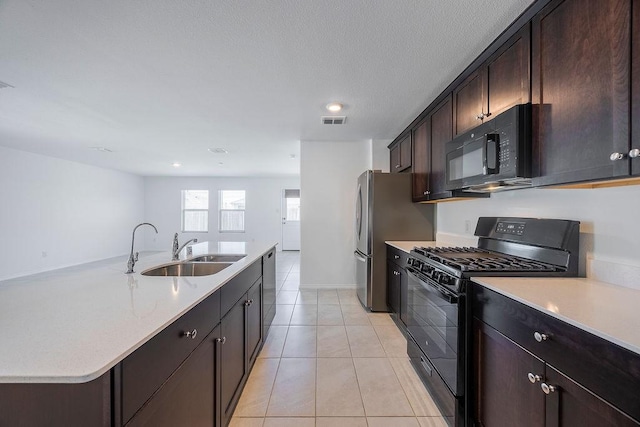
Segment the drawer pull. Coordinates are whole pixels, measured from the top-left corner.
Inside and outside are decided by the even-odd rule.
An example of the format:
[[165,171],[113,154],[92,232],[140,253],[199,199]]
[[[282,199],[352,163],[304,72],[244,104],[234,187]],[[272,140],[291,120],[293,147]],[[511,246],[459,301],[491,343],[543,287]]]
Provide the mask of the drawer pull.
[[223,338],[217,338],[216,341],[224,345],[226,341],[226,337],[221,337]]
[[247,306],[249,306],[253,304],[253,299],[248,299],[250,300],[245,301],[244,305]]
[[542,377],[538,375],[532,373],[528,373],[527,375],[528,379],[531,383],[535,383],[539,381],[541,381]]
[[394,255],[394,259],[398,259],[401,257],[398,255]]
[[195,339],[197,335],[197,329],[193,329],[193,331],[187,331],[183,333],[183,336],[188,337],[192,338],[190,339]]
[[550,337],[546,334],[543,334],[536,331],[535,333],[534,331],[534,338],[537,342],[541,342],[545,341]]
[[394,270],[393,273],[394,275],[399,276],[400,274],[400,273]]
[[542,383],[541,386],[541,388],[546,395],[547,393],[547,395],[556,391],[556,387],[551,385],[545,384],[547,383]]

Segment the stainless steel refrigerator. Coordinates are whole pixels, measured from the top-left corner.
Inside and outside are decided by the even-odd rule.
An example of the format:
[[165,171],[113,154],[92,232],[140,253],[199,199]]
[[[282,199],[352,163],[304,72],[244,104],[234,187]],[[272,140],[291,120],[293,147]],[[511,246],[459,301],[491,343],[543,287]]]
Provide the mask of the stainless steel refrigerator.
[[386,173],[368,170],[359,176],[357,186],[355,235],[356,247],[354,254],[356,261],[356,276],[357,294],[362,304],[372,311],[387,311],[386,280],[386,248],[385,241],[394,240],[434,240],[434,206],[428,204],[412,203],[411,173]]

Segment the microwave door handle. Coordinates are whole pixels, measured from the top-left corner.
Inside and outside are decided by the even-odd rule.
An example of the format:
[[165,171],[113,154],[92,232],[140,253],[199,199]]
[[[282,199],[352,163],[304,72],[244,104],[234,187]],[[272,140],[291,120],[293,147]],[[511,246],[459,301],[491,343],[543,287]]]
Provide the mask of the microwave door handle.
[[415,270],[410,267],[406,269],[408,276],[422,285],[427,291],[438,294],[439,297],[448,302],[455,305],[458,301],[458,297],[445,291],[431,283],[425,281],[419,277],[415,274]]
[[498,173],[499,165],[498,166],[499,146],[499,135],[496,133],[489,133],[485,135],[483,150],[483,175],[494,175]]

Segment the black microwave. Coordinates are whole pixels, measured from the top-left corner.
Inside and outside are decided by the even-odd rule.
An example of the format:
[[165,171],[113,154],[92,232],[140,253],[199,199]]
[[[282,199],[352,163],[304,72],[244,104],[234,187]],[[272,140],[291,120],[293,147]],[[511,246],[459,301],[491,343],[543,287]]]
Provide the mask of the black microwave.
[[486,192],[527,187],[531,187],[531,104],[519,104],[498,115],[490,121],[482,124],[460,135],[445,145],[446,166],[445,164],[446,178],[445,186],[447,190],[459,190],[475,192]]

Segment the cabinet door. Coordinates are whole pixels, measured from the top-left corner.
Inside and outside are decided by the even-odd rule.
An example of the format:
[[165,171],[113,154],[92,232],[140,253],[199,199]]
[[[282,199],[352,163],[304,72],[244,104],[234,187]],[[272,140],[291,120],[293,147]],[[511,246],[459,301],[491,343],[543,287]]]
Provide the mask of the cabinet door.
[[390,172],[393,173],[399,172],[401,167],[400,150],[400,143],[396,143],[390,150]]
[[531,383],[528,377],[530,373],[544,379],[545,363],[494,329],[474,318],[473,327],[473,361],[474,365],[473,374],[475,405],[473,417],[477,425],[486,427],[499,426],[544,426],[545,401],[539,382]]
[[627,159],[615,161],[610,160],[611,153],[627,153],[629,149],[629,110],[630,0],[555,0],[543,9],[533,20],[532,37],[532,101],[534,105],[534,167],[535,184],[542,185],[601,179],[627,175],[630,170]]
[[271,324],[276,313],[276,249],[272,248],[267,254],[263,256],[263,309],[263,340],[266,340],[267,335]]
[[526,24],[521,30],[512,37],[487,61],[485,73],[488,86],[488,109],[487,116],[494,116],[516,105],[530,102],[530,25]]
[[418,125],[413,131],[413,139],[412,143],[413,157],[412,193],[414,202],[428,200],[429,190],[429,177],[431,166],[431,148],[429,134],[430,131],[428,118]]
[[445,160],[445,144],[453,138],[452,131],[453,127],[452,122],[452,104],[451,97],[447,97],[444,101],[439,104],[433,111],[430,117],[431,163],[431,171],[429,183],[430,198],[437,198],[449,193],[445,188],[446,181]]
[[411,135],[409,134],[399,143],[400,147],[400,162],[401,166],[400,170],[404,170],[412,166],[412,144]]
[[484,80],[484,74],[482,69],[478,69],[473,73],[453,91],[453,103],[455,134],[456,136],[482,123],[483,116],[487,111]]
[[218,325],[213,331],[169,378],[145,405],[131,420],[126,426],[131,427],[142,426],[169,427],[181,425],[211,427],[216,425],[217,393],[216,387],[218,370],[217,351],[220,328]]
[[[640,7],[633,6],[632,26],[632,57],[631,104],[631,120],[632,122],[631,149],[640,149]],[[640,175],[640,157],[633,157],[631,160],[631,173],[634,175]]]
[[387,304],[390,312],[399,315],[400,311],[400,270],[395,263],[388,261],[387,264]]
[[221,334],[223,337],[223,344],[220,348],[222,353],[220,357],[222,369],[221,376],[221,413],[222,425],[228,425],[232,414],[240,395],[246,372],[245,319],[245,311],[246,293],[229,311],[221,321]]
[[546,427],[563,426],[600,427],[614,427],[639,426],[640,424],[571,379],[547,364],[545,384],[553,387],[546,396]]
[[248,361],[247,372],[249,372],[255,361],[260,349],[262,341],[262,280],[258,280],[247,293],[246,309],[247,319],[247,329],[246,333],[247,337],[247,347]]

